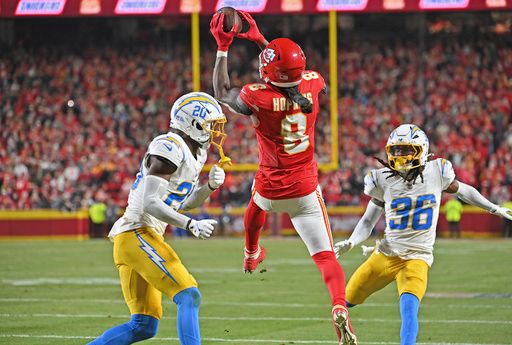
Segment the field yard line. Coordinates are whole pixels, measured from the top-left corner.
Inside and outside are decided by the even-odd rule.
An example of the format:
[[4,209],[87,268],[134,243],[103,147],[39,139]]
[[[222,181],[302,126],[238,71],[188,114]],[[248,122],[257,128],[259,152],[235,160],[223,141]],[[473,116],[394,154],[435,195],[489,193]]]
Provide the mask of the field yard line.
[[[289,340],[261,339],[232,339],[210,338],[202,338],[203,341],[216,342],[225,342],[248,343],[277,343],[284,344],[282,343],[305,344],[336,344],[336,341],[320,340]],[[0,334],[0,338],[33,338],[56,339],[94,339],[96,336],[70,336],[48,335],[39,335],[17,334]],[[481,343],[432,343],[417,343],[417,345],[508,345],[510,344]],[[394,342],[359,342],[359,344],[372,345],[395,345],[400,343]],[[149,339],[149,341],[179,341],[179,339],[174,337],[158,337]]]
[[[322,317],[263,317],[241,316],[228,317],[224,316],[202,316],[201,319],[208,320],[234,320],[257,321],[329,321],[330,319]],[[1,313],[0,317],[43,317],[66,318],[128,318],[129,315],[94,314],[60,314],[38,313],[30,314],[16,313]],[[512,325],[512,321],[479,320],[428,320],[422,319],[419,323],[451,323],[484,324],[507,325]],[[357,321],[371,322],[392,323],[401,322],[397,319],[357,318]],[[164,316],[163,319],[176,319],[172,316]]]
[[[226,302],[204,301],[201,305],[215,305],[259,307],[272,307],[295,308],[326,308],[325,304],[284,303],[262,302]],[[45,298],[0,298],[0,302],[21,302],[25,303],[40,302],[81,302],[88,303],[92,302],[97,303],[122,304],[126,303],[122,298],[116,299],[67,299]],[[422,305],[422,308],[464,308],[501,309],[512,309],[512,303],[508,305],[470,304],[452,304],[434,305],[426,304]],[[394,307],[398,306],[398,303],[365,303],[364,307]]]

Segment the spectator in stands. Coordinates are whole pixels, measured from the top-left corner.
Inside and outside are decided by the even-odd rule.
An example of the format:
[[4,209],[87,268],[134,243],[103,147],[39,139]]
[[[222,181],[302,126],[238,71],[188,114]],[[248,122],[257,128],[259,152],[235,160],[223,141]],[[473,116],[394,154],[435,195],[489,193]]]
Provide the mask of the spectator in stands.
[[[503,236],[506,237],[512,237],[512,221],[507,219],[503,218]],[[512,199],[511,201],[507,201],[501,205],[504,207],[508,207],[506,208],[512,209]]]
[[444,205],[445,211],[445,215],[449,226],[449,230],[450,238],[460,238],[460,223],[461,217],[463,210],[463,206],[456,196],[448,195],[448,199]]
[[90,233],[91,237],[96,238],[102,238],[105,236],[106,232],[107,208],[106,204],[101,201],[95,201],[89,206],[90,229]]

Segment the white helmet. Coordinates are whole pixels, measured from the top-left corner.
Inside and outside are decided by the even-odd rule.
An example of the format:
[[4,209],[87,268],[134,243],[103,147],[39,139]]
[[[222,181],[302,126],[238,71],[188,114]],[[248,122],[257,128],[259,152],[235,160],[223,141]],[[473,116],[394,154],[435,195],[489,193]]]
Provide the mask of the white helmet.
[[388,139],[386,146],[386,151],[390,168],[399,172],[406,172],[412,169],[425,165],[428,159],[429,141],[425,133],[418,126],[411,124],[403,124],[393,130]]
[[[211,96],[202,92],[191,92],[182,96],[173,104],[170,115],[170,127],[182,131],[195,141],[203,145],[209,142],[221,147],[224,141],[226,135],[224,132],[224,125],[227,121],[218,102]],[[213,141],[218,138],[217,142]]]

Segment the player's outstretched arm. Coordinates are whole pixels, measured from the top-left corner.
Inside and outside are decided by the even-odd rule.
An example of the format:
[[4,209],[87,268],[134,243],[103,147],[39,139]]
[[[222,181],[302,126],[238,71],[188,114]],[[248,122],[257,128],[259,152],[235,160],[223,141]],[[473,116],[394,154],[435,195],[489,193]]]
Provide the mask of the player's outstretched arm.
[[206,199],[216,190],[224,183],[225,177],[225,173],[223,169],[217,165],[213,165],[209,173],[209,178],[208,183],[195,190],[184,203],[182,207],[183,210],[189,210],[198,207],[203,204]]
[[215,98],[222,99],[230,89],[230,81],[227,66],[227,59],[229,47],[232,43],[238,29],[235,23],[231,31],[227,32],[223,30],[224,17],[225,15],[221,13],[216,13],[213,17],[210,23],[210,31],[217,44],[217,56],[213,73],[213,85]]
[[355,228],[349,239],[338,242],[334,245],[335,253],[338,258],[342,254],[347,252],[367,239],[370,235],[372,230],[375,226],[381,215],[383,211],[384,203],[378,199],[372,198],[367,207],[365,212]]
[[169,224],[191,231],[194,236],[204,239],[210,237],[214,229],[214,225],[217,224],[217,220],[207,219],[197,221],[179,213],[164,203],[162,198],[167,191],[168,181],[173,173],[177,170],[176,165],[162,157],[154,156],[149,157],[149,169],[148,173],[142,180],[144,190],[143,197],[143,210],[160,220]]
[[512,210],[495,204],[488,200],[473,187],[456,180],[454,180],[448,187],[445,191],[449,193],[456,194],[460,198],[466,202],[472,205],[477,206],[488,211],[493,214],[503,217],[507,219],[512,220]]
[[212,76],[214,93],[215,98],[222,104],[228,107],[231,112],[247,115],[251,115],[252,111],[240,100],[240,88],[231,88],[230,80],[228,72],[227,61],[228,51],[233,39],[236,34],[237,29],[236,24],[231,31],[227,33],[223,31],[223,26],[224,14],[216,13],[213,17],[210,23],[210,30],[217,43],[217,55]]

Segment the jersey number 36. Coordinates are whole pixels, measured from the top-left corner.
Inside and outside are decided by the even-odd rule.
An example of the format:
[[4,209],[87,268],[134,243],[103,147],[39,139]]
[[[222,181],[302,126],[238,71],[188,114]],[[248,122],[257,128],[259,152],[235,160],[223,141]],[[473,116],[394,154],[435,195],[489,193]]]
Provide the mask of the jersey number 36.
[[[435,205],[436,201],[435,195],[431,194],[418,196],[415,201],[408,197],[398,198],[391,201],[391,209],[396,211],[396,216],[400,217],[389,221],[389,228],[395,230],[402,230],[406,229],[410,226],[414,230],[427,230],[431,228],[433,219],[433,206]],[[409,220],[412,212],[412,224],[409,226]]]

